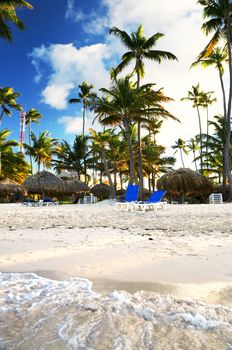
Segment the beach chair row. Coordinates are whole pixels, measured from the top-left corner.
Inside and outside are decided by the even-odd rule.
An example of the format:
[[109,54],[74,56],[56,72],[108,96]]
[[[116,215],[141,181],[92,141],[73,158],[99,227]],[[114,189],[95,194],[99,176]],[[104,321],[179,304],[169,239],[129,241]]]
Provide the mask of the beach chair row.
[[138,201],[139,186],[137,185],[128,185],[128,187],[126,191],[125,198],[124,200],[116,201],[114,208],[116,210],[124,210],[128,211],[130,210],[136,212],[140,212],[145,213],[147,209],[148,210],[156,210],[159,208],[166,208],[167,204],[167,202],[161,200],[165,196],[166,192],[165,190],[160,190],[156,191],[153,193],[151,195],[147,200],[143,201]]
[[51,200],[53,199],[48,198],[44,198],[43,200],[36,201],[32,199],[29,199],[23,202],[23,206],[32,207],[36,207],[49,206],[53,206],[58,204],[58,202]]

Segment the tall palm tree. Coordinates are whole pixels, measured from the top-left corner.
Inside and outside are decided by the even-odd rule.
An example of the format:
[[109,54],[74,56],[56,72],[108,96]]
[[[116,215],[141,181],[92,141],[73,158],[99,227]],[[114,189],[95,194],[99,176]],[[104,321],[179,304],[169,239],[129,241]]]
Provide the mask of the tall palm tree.
[[200,87],[199,82],[196,86],[192,86],[192,90],[188,91],[188,96],[181,99],[181,101],[188,101],[192,102],[193,108],[196,108],[197,110],[199,126],[200,140],[200,167],[202,173],[203,168],[202,149],[202,139],[201,134],[202,136],[202,130],[201,117],[199,108],[202,107],[205,94],[204,92],[200,90]]
[[130,75],[125,78],[118,79],[112,81],[110,89],[100,89],[109,98],[97,98],[93,105],[93,108],[96,114],[96,119],[98,119],[101,124],[109,126],[118,126],[124,130],[127,141],[130,160],[129,173],[129,183],[132,185],[135,179],[134,154],[130,131],[131,125],[140,117],[142,122],[148,122],[150,116],[158,116],[166,118],[170,118],[177,120],[174,116],[165,109],[159,101],[167,100],[167,101],[171,100],[163,94],[162,90],[153,90],[152,88],[154,84],[148,84],[140,86],[138,90],[130,81]]
[[52,161],[52,155],[55,154],[57,145],[57,140],[53,138],[51,138],[49,131],[45,131],[40,133],[38,137],[32,132],[31,134],[32,146],[25,144],[24,145],[27,154],[31,155],[37,163],[38,169],[37,167],[38,173],[41,169],[41,164],[46,168],[50,168]]
[[114,184],[112,180],[109,167],[109,163],[107,157],[107,152],[109,148],[109,142],[112,137],[113,130],[111,129],[106,130],[103,132],[96,132],[95,130],[91,129],[90,128],[91,137],[95,146],[99,147],[99,152],[101,153],[107,178],[108,178],[109,183],[110,187],[110,198],[114,198],[115,196],[115,189]]
[[176,150],[174,153],[174,154],[179,151],[180,153],[180,155],[182,163],[183,168],[185,168],[183,157],[183,153],[188,154],[187,147],[187,146],[184,140],[180,138],[178,138],[178,140],[174,143],[176,144],[171,147]]
[[232,13],[232,5],[230,0],[198,0],[198,3],[203,6],[203,17],[207,21],[203,23],[202,28],[206,35],[207,35],[213,32],[213,36],[208,44],[201,54],[202,57],[208,57],[212,52],[215,47],[218,43],[220,39],[225,40],[227,52],[228,52],[229,78],[229,88],[227,110],[225,122],[226,126],[226,140],[224,150],[224,158],[225,162],[226,174],[228,178],[229,185],[230,197],[232,197],[232,186],[231,163],[231,114],[232,92],[232,56],[231,47]]
[[2,38],[10,42],[12,41],[12,34],[11,30],[9,26],[9,22],[15,24],[19,29],[23,29],[25,28],[24,24],[21,19],[17,16],[16,9],[25,7],[26,8],[31,9],[33,8],[31,4],[24,0],[1,0],[0,7],[0,38]]
[[195,168],[197,172],[198,171],[197,167],[196,156],[197,158],[196,152],[200,151],[199,150],[199,144],[197,138],[195,137],[196,138],[191,138],[189,141],[188,145],[187,146],[190,151],[192,151],[193,155],[193,160],[195,164]]
[[216,47],[207,57],[202,57],[200,54],[198,58],[191,66],[192,67],[196,67],[194,66],[200,65],[204,68],[210,67],[214,67],[218,70],[221,87],[222,91],[223,101],[223,108],[225,119],[226,117],[226,99],[225,88],[223,80],[224,68],[223,64],[228,61],[228,53],[225,49],[225,48]]
[[[112,27],[109,32],[119,38],[125,47],[129,50],[122,56],[122,60],[120,64],[116,67],[115,72],[117,74],[123,70],[127,65],[133,61],[135,61],[135,65],[134,70],[137,76],[137,91],[140,86],[140,82],[141,78],[143,78],[145,70],[144,67],[144,59],[152,60],[158,63],[161,63],[163,59],[173,60],[177,60],[176,56],[170,52],[161,50],[153,49],[156,45],[158,40],[164,36],[165,34],[157,33],[148,38],[144,37],[143,27],[144,26],[140,25],[137,30],[129,35],[126,31],[121,30],[116,27]],[[143,185],[143,169],[142,160],[141,137],[141,123],[138,118],[138,148],[139,170],[140,189],[140,193],[142,193]]]
[[84,136],[85,132],[85,120],[86,110],[88,106],[89,106],[96,96],[96,93],[90,91],[95,87],[92,84],[88,85],[85,81],[80,85],[79,86],[80,91],[78,94],[78,98],[73,98],[68,101],[71,103],[81,103],[82,101],[83,107],[83,117],[82,136]]
[[4,88],[0,88],[0,104],[1,108],[0,119],[0,125],[1,127],[3,116],[4,114],[9,117],[10,117],[12,113],[11,109],[19,110],[20,111],[22,110],[22,106],[17,103],[16,100],[20,95],[19,93],[15,92],[14,93],[14,89],[10,87],[6,87]]
[[[31,123],[34,123],[39,124],[39,119],[41,119],[42,115],[35,109],[33,108],[28,111],[30,112],[26,112],[25,121],[26,126],[28,126],[29,132],[28,143],[31,148],[31,135],[32,131],[31,127]],[[32,157],[30,153],[30,158],[31,172],[33,175],[33,170]]]

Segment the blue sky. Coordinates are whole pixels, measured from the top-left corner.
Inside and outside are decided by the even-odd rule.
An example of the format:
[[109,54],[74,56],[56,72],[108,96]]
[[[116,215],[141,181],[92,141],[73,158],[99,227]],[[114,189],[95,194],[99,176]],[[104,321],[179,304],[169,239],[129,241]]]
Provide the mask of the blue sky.
[[[144,82],[156,82],[158,87],[163,87],[166,94],[176,100],[166,107],[181,120],[181,124],[171,121],[165,122],[159,140],[168,147],[167,152],[172,155],[170,147],[179,136],[187,140],[198,132],[198,123],[196,113],[188,103],[180,102],[180,98],[186,95],[191,86],[200,82],[201,88],[207,91],[212,90],[216,91],[219,101],[211,112],[212,115],[220,111],[220,86],[217,74],[214,70],[204,70],[200,69],[188,70],[191,64],[208,41],[202,33],[200,29],[202,22],[201,8],[197,5],[195,0],[142,0],[31,0],[34,9],[19,11],[19,15],[23,20],[27,28],[23,31],[13,28],[13,44],[0,40],[1,78],[1,86],[11,86],[23,95],[18,100],[26,109],[35,108],[39,110],[43,116],[40,126],[32,126],[35,132],[49,130],[53,137],[62,138],[72,141],[76,133],[81,133],[81,107],[77,105],[71,105],[67,103],[68,99],[75,96],[78,85],[85,81],[94,84],[96,92],[98,88],[109,85],[109,68],[119,63],[120,57],[125,50],[120,44],[119,40],[108,35],[109,27],[116,26],[131,33],[142,22],[145,34],[149,36],[157,32],[165,33],[165,37],[161,40],[158,48],[170,51],[178,57],[178,62],[165,62],[160,65],[146,62],[146,73]],[[15,111],[11,118],[4,117],[2,126],[13,130],[12,137],[17,139],[19,134],[19,114]],[[91,126],[93,117],[89,112],[87,126]]]

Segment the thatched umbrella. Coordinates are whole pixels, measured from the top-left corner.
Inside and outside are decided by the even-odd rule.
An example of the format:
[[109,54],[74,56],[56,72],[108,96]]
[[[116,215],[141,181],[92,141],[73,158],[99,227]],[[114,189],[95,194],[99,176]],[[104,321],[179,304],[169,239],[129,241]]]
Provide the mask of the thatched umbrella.
[[8,201],[9,197],[12,197],[16,199],[20,199],[27,194],[25,188],[21,185],[14,181],[10,179],[7,178],[0,181],[0,197],[6,197]]
[[39,173],[30,176],[24,181],[23,186],[32,194],[52,195],[56,195],[64,192],[64,188],[63,182],[60,178],[53,174],[47,171],[37,172]]
[[182,196],[182,203],[185,195],[190,195],[209,194],[212,189],[212,185],[208,178],[197,172],[187,168],[182,168],[177,170],[171,171],[165,174],[157,181],[157,185],[158,189],[164,189],[168,191],[168,194]]
[[90,191],[92,194],[102,200],[104,199],[108,199],[110,194],[110,188],[107,184],[101,183],[99,183],[91,188]]
[[76,193],[85,192],[89,191],[90,189],[87,184],[77,179],[69,179],[67,180],[63,180],[64,188],[64,192],[68,194]]

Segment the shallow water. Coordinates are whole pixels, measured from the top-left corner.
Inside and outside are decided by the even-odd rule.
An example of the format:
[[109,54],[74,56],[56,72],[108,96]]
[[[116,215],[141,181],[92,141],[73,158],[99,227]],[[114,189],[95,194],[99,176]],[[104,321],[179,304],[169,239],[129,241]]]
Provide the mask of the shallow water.
[[[211,304],[186,298],[152,292],[139,291],[132,294],[125,291],[115,291],[106,295],[94,292],[90,281],[83,279],[73,278],[61,281],[47,279],[32,273],[21,274],[17,273],[0,273],[0,349],[35,350],[61,349],[116,350],[142,349],[157,350],[181,349],[192,350],[200,349],[227,350],[232,349],[232,308],[226,305]],[[231,288],[226,288],[220,296],[230,304],[232,292]]]

